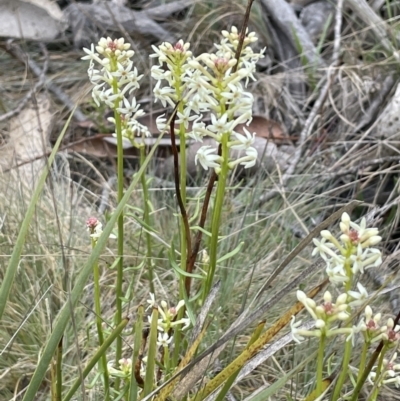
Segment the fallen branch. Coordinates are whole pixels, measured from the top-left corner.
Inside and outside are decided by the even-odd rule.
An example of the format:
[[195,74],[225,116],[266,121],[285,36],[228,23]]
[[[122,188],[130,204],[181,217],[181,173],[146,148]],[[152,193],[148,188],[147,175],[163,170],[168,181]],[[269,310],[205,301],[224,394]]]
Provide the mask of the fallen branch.
[[43,72],[41,68],[37,65],[35,61],[28,57],[16,43],[12,43],[12,41],[8,41],[6,46],[0,44],[0,47],[4,49],[5,51],[24,64],[27,64],[34,75],[40,79],[43,79],[44,85],[59,101],[65,105],[69,112],[73,112],[73,118],[79,122],[84,122],[89,120],[68,96],[68,95],[57,86],[45,77]]
[[[263,204],[278,195],[284,188],[289,180],[292,176],[302,155],[304,145],[317,118],[317,117],[325,102],[329,93],[330,88],[336,74],[336,69],[339,63],[340,46],[341,38],[342,14],[343,0],[339,0],[337,6],[335,21],[335,27],[334,31],[335,33],[333,53],[332,58],[332,62],[328,69],[326,82],[320,93],[320,94],[311,111],[300,134],[298,146],[292,158],[288,168],[282,177],[280,190],[276,189],[268,192],[260,196],[259,200],[259,204]],[[270,0],[262,0],[263,3]]]

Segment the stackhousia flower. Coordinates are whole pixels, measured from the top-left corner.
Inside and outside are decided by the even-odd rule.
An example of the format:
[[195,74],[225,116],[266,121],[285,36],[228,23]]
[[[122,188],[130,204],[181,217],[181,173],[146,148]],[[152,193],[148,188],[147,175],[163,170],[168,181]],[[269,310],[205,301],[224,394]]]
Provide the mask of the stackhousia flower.
[[[224,161],[231,169],[240,164],[247,168],[252,167],[257,159],[257,150],[251,146],[254,141],[254,135],[245,130],[245,136],[234,131],[239,124],[249,123],[252,118],[253,95],[245,90],[250,79],[255,80],[254,75],[256,62],[263,56],[264,50],[259,53],[254,53],[250,45],[257,40],[255,33],[248,33],[245,38],[244,43],[237,70],[233,68],[238,62],[235,55],[239,41],[239,35],[236,28],[232,27],[231,31],[222,31],[223,38],[220,43],[215,45],[216,53],[204,53],[197,57],[192,54],[189,43],[185,43],[181,40],[174,45],[165,42],[158,47],[153,46],[154,54],[150,56],[158,59],[158,65],[152,66],[152,76],[157,82],[154,89],[154,95],[164,106],[168,104],[174,107],[179,102],[176,122],[182,127],[177,132],[201,142],[205,136],[211,137],[219,143],[226,143],[228,148],[244,150],[245,155],[237,160],[230,160],[227,154],[217,156],[217,149],[207,145],[199,149],[195,161],[200,163],[204,169],[213,168],[219,172]],[[163,130],[165,126],[165,118],[157,120],[159,130]],[[210,123],[204,124],[203,119],[205,112],[210,114]],[[189,126],[192,121],[192,128],[190,132],[186,132]]]
[[[89,79],[94,86],[92,92],[92,96],[95,102],[99,106],[103,103],[116,111],[120,120],[122,129],[122,135],[130,140],[134,145],[139,146],[139,143],[134,139],[140,136],[151,136],[148,128],[138,122],[138,118],[144,115],[143,111],[137,103],[135,97],[130,98],[133,92],[140,87],[139,82],[143,76],[138,74],[137,68],[133,66],[132,58],[134,54],[134,50],[130,50],[130,44],[125,42],[123,38],[113,40],[109,38],[101,38],[96,47],[92,44],[90,49],[83,49],[87,55],[81,58],[90,61],[88,71]],[[115,125],[117,121],[112,116],[108,120]],[[95,68],[96,62],[100,70]]]
[[368,301],[368,294],[366,288],[358,281],[353,291],[351,285],[356,274],[363,273],[367,269],[378,266],[382,263],[381,252],[373,246],[379,243],[381,239],[376,228],[366,228],[366,220],[362,218],[360,226],[351,221],[348,213],[343,213],[340,224],[340,228],[342,233],[338,239],[328,230],[321,231],[321,240],[313,239],[315,247],[312,254],[321,256],[326,261],[326,273],[333,284],[346,286],[345,292],[339,295],[335,304],[333,304],[330,293],[326,292],[324,296],[324,303],[319,306],[302,291],[297,291],[297,298],[305,307],[315,322],[315,330],[305,330],[300,327],[301,323],[293,317],[291,327],[293,339],[298,342],[309,336],[321,337],[322,334],[327,337],[337,334],[347,334],[347,340],[354,340],[357,333],[364,333],[365,340],[370,342],[396,336],[397,332],[395,328],[389,328],[390,322],[381,329],[378,325],[380,314],[372,318],[372,310],[368,305],[365,310],[365,318],[360,321],[358,325],[352,327],[348,324],[341,328],[332,327],[332,323],[338,320],[349,322],[351,310],[364,304]]

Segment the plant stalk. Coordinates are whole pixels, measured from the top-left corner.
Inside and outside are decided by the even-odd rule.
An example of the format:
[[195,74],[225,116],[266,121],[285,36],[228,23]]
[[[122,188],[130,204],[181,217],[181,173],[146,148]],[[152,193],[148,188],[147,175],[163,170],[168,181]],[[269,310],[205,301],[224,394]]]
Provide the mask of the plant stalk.
[[[94,276],[94,297],[95,303],[96,323],[98,335],[99,343],[100,347],[104,344],[104,336],[102,328],[101,310],[100,297],[100,278],[98,261],[96,261],[93,266]],[[104,384],[105,390],[105,401],[109,400],[110,389],[109,384],[109,377],[107,365],[107,360],[105,352],[101,357],[100,363],[103,373]],[[92,244],[92,248],[94,248],[96,244],[96,241],[93,237],[91,240]]]
[[229,133],[223,134],[221,142],[222,156],[221,170],[218,176],[218,181],[215,201],[214,202],[214,206],[212,219],[210,253],[210,262],[205,283],[203,297],[203,303],[211,289],[216,268],[218,249],[218,243],[220,223],[221,216],[225,195],[225,191],[229,168],[228,164],[229,160],[229,149],[228,147]]
[[[154,294],[155,292],[153,278],[152,252],[152,244],[150,232],[146,231],[145,235],[146,239],[147,251],[146,256],[148,276],[149,276],[149,286],[150,292]],[[151,225],[150,216],[149,195],[147,183],[145,174],[142,174],[141,179],[141,183],[143,191],[144,213],[144,220],[148,227],[152,226]],[[140,166],[144,163],[146,157],[144,144],[140,146]]]

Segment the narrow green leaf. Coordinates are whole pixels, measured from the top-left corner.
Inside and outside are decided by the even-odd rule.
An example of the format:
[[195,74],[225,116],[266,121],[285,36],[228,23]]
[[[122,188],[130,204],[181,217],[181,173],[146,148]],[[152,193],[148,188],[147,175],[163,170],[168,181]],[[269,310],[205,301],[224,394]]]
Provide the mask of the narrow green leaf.
[[64,305],[60,311],[56,319],[53,330],[47,342],[37,366],[24,396],[23,401],[34,401],[38,390],[41,385],[46,374],[47,370],[55,351],[67,325],[70,321],[71,310],[77,303],[83,292],[87,280],[93,269],[93,265],[98,259],[105,247],[109,236],[113,229],[119,216],[124,208],[140,179],[159,144],[163,136],[161,134],[147,156],[139,171],[126,191],[121,201],[105,226],[103,232],[91,254],[87,262],[76,279],[75,285],[70,294],[70,298]]
[[206,279],[205,278],[205,276],[199,275],[201,274],[189,273],[180,268],[176,262],[175,262],[171,256],[171,250],[169,253],[169,260],[174,270],[181,276],[190,277],[202,280]]
[[236,255],[241,249],[244,244],[244,242],[240,242],[236,248],[230,252],[226,254],[217,260],[217,264],[218,264]]
[[330,13],[323,27],[323,29],[322,33],[320,37],[316,48],[317,54],[321,54],[322,48],[328,33],[328,30],[332,22],[333,14],[334,13]]
[[[239,374],[241,369],[238,369],[225,383],[222,388],[215,400],[216,401],[222,401],[224,400],[226,395],[232,386],[234,382]],[[262,323],[259,323],[256,329],[253,333],[248,343],[246,348],[247,348],[255,342],[260,336],[263,329],[265,325],[265,322],[260,322]]]
[[139,218],[134,214],[130,213],[125,213],[126,216],[130,216],[131,217],[136,221],[140,224],[139,225],[143,227],[150,232],[158,233],[155,229],[147,224],[146,223],[145,221]]
[[301,362],[293,369],[285,375],[264,390],[258,393],[252,397],[251,396],[247,398],[247,401],[263,401],[267,400],[277,394],[280,389],[299,371],[303,369],[311,360],[315,359],[317,352],[315,352],[307,358]]
[[0,288],[0,322],[4,312],[8,297],[13,285],[14,278],[18,268],[23,246],[25,242],[26,237],[36,206],[39,197],[44,185],[49,172],[49,169],[53,162],[56,154],[74,113],[72,112],[56,142],[38,181],[27,211],[23,221],[7,268]]
[[150,328],[149,341],[149,345],[147,357],[146,373],[144,381],[144,385],[143,396],[149,395],[153,388],[154,384],[155,362],[157,351],[157,337],[158,331],[157,327],[158,323],[158,308],[153,308],[151,319]]
[[114,341],[121,333],[128,323],[130,319],[124,318],[121,322],[111,333],[110,336],[107,337],[102,345],[88,363],[82,372],[82,375],[78,375],[78,377],[68,392],[63,401],[69,401],[78,389],[82,382],[82,379],[86,378],[87,376],[94,367],[101,357],[104,354]]
[[201,232],[209,237],[211,237],[212,233],[199,226],[191,226],[190,229],[192,230],[196,230],[201,231]]
[[197,198],[196,201],[196,206],[195,210],[192,214],[192,215],[189,219],[189,223],[191,223],[196,220],[199,214],[200,210],[200,198]]
[[142,338],[143,322],[144,308],[141,304],[138,308],[137,319],[135,326],[135,330],[134,345],[132,361],[131,376],[130,382],[129,397],[129,401],[137,401],[138,391],[138,384],[135,377],[135,370],[138,357],[140,349]]

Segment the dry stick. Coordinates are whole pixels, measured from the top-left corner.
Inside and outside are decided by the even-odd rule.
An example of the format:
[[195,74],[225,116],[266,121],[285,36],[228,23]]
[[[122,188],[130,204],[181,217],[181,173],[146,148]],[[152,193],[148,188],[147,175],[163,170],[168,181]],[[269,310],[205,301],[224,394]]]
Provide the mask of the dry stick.
[[[249,0],[246,9],[241,29],[239,36],[239,41],[235,56],[237,62],[231,71],[234,73],[238,70],[239,60],[241,54],[248,24],[252,4],[254,0]],[[199,223],[198,225],[200,228],[204,228],[208,209],[211,196],[214,185],[217,179],[217,175],[214,169],[210,178],[207,188]],[[200,247],[202,236],[202,232],[203,231],[199,230],[196,236],[195,243],[194,247],[189,259],[189,263],[187,266],[187,271],[191,273],[193,270],[194,266]],[[218,151],[218,155],[221,156],[222,152],[222,148],[219,144]],[[190,290],[190,284],[191,280],[188,276],[189,286]]]
[[[74,112],[73,116],[75,120],[81,122],[88,121],[88,119],[69,97],[66,93],[53,83],[50,82],[50,80],[44,79],[44,84],[49,91],[54,94],[54,96],[66,106],[69,112]],[[26,61],[22,51],[20,47],[16,44],[9,41],[6,46],[0,45],[6,52],[10,54],[15,58],[24,63]],[[42,74],[42,71],[38,65],[30,58],[28,60],[28,65],[33,74],[40,78]]]
[[[16,108],[4,114],[0,115],[0,122],[8,119],[20,113],[25,106],[28,102],[28,101],[32,99],[33,95],[45,84],[46,80],[46,75],[48,68],[48,63],[49,59],[47,50],[45,46],[41,46],[41,49],[45,58],[42,69],[40,71],[39,80],[20,102]],[[47,154],[50,155],[51,151]]]
[[350,174],[356,173],[365,168],[386,163],[395,162],[400,163],[400,155],[395,156],[388,156],[380,158],[368,160],[363,161],[356,165],[342,170],[337,170],[334,172],[329,172],[319,173],[312,176],[317,177],[333,178]]
[[[217,176],[214,170],[207,186],[206,192],[202,209],[199,224],[200,228],[204,228],[207,215],[208,207],[212,192],[213,187],[217,177]],[[193,269],[197,255],[199,251],[202,237],[202,231],[199,230],[196,236],[194,245],[192,253],[189,259],[189,263],[187,271],[191,273]]]
[[[59,148],[58,152],[61,152],[75,146],[85,142],[90,142],[97,139],[103,139],[107,137],[112,137],[112,135],[110,134],[95,134],[95,135],[88,137],[84,137],[77,140],[61,147]],[[33,158],[26,161],[20,163],[7,169],[3,170],[4,174],[14,169],[17,169],[27,164],[33,163],[34,162],[42,158],[49,157],[51,153],[51,151],[47,151],[41,155],[36,156]],[[75,152],[78,153],[80,152]]]
[[393,45],[389,37],[392,36],[391,28],[371,7],[365,0],[347,0],[347,4],[358,17],[365,22],[366,26],[370,28],[379,40],[379,42],[398,62],[399,58],[399,53]]
[[[343,0],[338,2],[337,9],[334,33],[335,35],[332,62],[328,69],[328,74],[327,81],[324,86],[306,121],[303,129],[301,132],[298,146],[290,164],[286,172],[282,177],[282,190],[293,174],[302,154],[302,148],[305,143],[310,131],[311,130],[318,113],[323,106],[329,93],[329,91],[336,73],[336,68],[339,63],[340,44],[341,36],[341,5],[343,4]],[[274,189],[259,197],[259,203],[260,205],[268,201],[278,195],[281,191]]]
[[[179,159],[178,152],[176,144],[175,129],[175,121],[177,112],[177,108],[179,103],[177,104],[171,118],[170,127],[171,143],[173,155],[174,165],[174,177],[176,194],[178,203],[181,213],[183,222],[185,229],[188,256],[191,254],[191,239],[190,230],[187,212],[182,198],[180,189],[179,168]],[[185,276],[185,288],[188,298],[190,291],[190,277]],[[186,264],[186,271],[188,270],[188,266],[190,262],[188,257]]]

